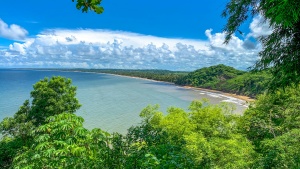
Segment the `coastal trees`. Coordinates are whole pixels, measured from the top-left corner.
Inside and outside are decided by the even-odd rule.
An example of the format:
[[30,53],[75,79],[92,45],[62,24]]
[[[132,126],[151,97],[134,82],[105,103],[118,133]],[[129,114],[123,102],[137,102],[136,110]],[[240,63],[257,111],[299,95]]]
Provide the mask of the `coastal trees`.
[[109,134],[99,129],[95,129],[91,131],[88,130],[83,127],[83,118],[69,113],[62,113],[62,114],[51,116],[46,119],[47,123],[36,128],[31,134],[33,138],[33,143],[23,152],[17,155],[14,159],[13,164],[13,168],[89,168],[105,168],[107,163],[109,146]]
[[1,167],[5,168],[10,165],[12,159],[19,149],[20,151],[23,146],[28,146],[32,144],[33,139],[30,134],[32,130],[41,125],[44,124],[47,117],[63,113],[73,113],[81,107],[76,97],[76,87],[71,85],[71,80],[58,76],[50,79],[46,78],[38,82],[34,85],[34,89],[31,93],[32,101],[26,100],[20,108],[13,117],[8,117],[4,118],[0,125],[0,132],[3,138],[1,140],[0,155],[4,161],[1,161]]
[[46,118],[53,115],[63,113],[73,113],[80,108],[81,104],[80,106],[78,99],[74,96],[76,96],[76,87],[71,85],[72,83],[71,79],[64,78],[59,76],[54,76],[49,79],[45,78],[36,83],[33,87],[35,89],[31,93],[32,102],[31,109],[28,115],[28,119],[34,121],[34,125],[39,125],[43,124]]
[[[182,109],[173,107],[168,109],[168,114],[164,115],[156,109],[157,107],[149,106],[141,112],[141,116],[143,119],[143,125],[135,133],[133,142],[137,142],[142,143],[144,149],[136,149],[134,154],[141,153],[138,159],[144,158],[142,156],[148,154],[152,155],[157,163],[157,165],[163,168],[250,168],[254,163],[255,153],[251,144],[243,135],[239,133],[236,125],[239,118],[232,114],[232,107],[226,104],[214,105],[209,104],[206,100],[202,101],[194,101],[190,106],[190,112],[187,112]],[[147,134],[142,134],[138,135],[137,133],[144,133],[142,129],[147,129]]]
[[185,77],[184,76],[185,80],[181,83],[183,83],[183,85],[189,85],[197,87],[217,88],[221,83],[229,79],[236,77],[236,76],[244,74],[246,72],[235,69],[233,67],[222,65],[224,64],[220,64],[214,66],[206,67],[196,70],[190,73]]
[[[298,101],[300,97],[299,87],[290,87],[272,94],[270,93],[260,96],[256,102],[252,104],[243,117],[232,114],[233,107],[227,104],[212,105],[206,100],[192,102],[188,111],[174,107],[169,108],[166,115],[159,111],[157,106],[148,106],[141,113],[142,121],[140,125],[130,128],[125,136],[118,133],[110,134],[99,129],[88,130],[83,127],[83,119],[73,114],[76,109],[67,106],[63,108],[55,103],[50,98],[56,98],[58,104],[65,95],[60,93],[59,83],[69,81],[64,78],[58,77],[40,81],[36,84],[32,93],[35,99],[42,99],[46,102],[53,104],[61,113],[55,113],[49,104],[34,104],[27,100],[14,117],[4,119],[0,124],[3,137],[0,142],[0,152],[1,168],[13,167],[18,168],[63,168],[252,168],[294,168],[299,165],[299,141],[299,106]],[[45,109],[45,117],[38,123],[34,123],[38,118],[29,118],[34,106],[39,105],[39,109]],[[66,95],[74,97],[74,91],[70,83],[66,83],[63,90],[71,86],[72,90]],[[55,95],[50,89],[55,86]],[[49,94],[42,96],[43,91]],[[38,89],[43,89],[39,95]],[[73,99],[68,99],[63,102],[72,100],[76,103]],[[51,81],[56,84],[49,83]]]
[[299,168],[300,164],[299,143],[300,117],[300,105],[299,101],[300,97],[300,88],[298,84],[297,86],[287,87],[283,90],[281,89],[271,93],[267,93],[260,95],[256,101],[250,105],[250,106],[241,117],[239,121],[239,127],[241,132],[245,134],[248,139],[252,142],[255,147],[256,152],[259,154],[255,168]]
[[270,70],[273,76],[269,88],[269,92],[258,97],[258,100],[254,102],[244,114],[241,119],[240,123],[240,127],[249,140],[253,142],[255,149],[259,154],[255,168],[299,168],[300,164],[299,147],[299,121],[300,117],[299,104],[300,63],[300,0],[290,0],[286,1],[278,0],[243,0],[241,1],[231,0],[227,5],[223,13],[224,18],[229,16],[227,24],[225,27],[226,36],[225,43],[228,43],[231,37],[243,22],[250,16],[261,15],[274,31],[269,35],[258,38],[262,44],[262,50],[259,54],[261,58],[256,63],[253,68],[257,70],[265,69],[271,67]]
[[300,0],[294,0],[285,1],[279,0],[245,0],[241,1],[231,0],[227,5],[222,14],[224,17],[228,17],[228,21],[224,29],[226,36],[225,43],[228,43],[235,31],[238,31],[239,26],[251,16],[259,15],[263,16],[270,25],[273,31],[270,35],[261,37],[259,39],[262,43],[262,50],[259,54],[261,58],[255,64],[254,68],[258,70],[265,69],[269,67],[273,67],[272,72],[273,76],[272,85],[270,85],[271,90],[281,87],[285,87],[293,84],[297,85],[300,81],[300,7]]
[[258,149],[260,146],[262,141],[266,139],[273,139],[282,135],[294,129],[300,129],[300,110],[300,102],[299,104],[300,96],[300,86],[298,85],[295,87],[289,87],[284,90],[277,90],[276,92],[262,95],[258,97],[258,100],[251,105],[245,112],[241,119],[243,123],[241,127],[243,131],[247,136],[254,144]]
[[76,87],[71,85],[71,80],[58,76],[50,79],[46,78],[38,82],[33,86],[34,90],[30,94],[33,101],[26,100],[13,117],[4,118],[0,125],[0,130],[2,135],[15,138],[18,137],[25,139],[26,135],[28,135],[29,131],[38,126],[45,123],[45,119],[50,116],[62,113],[73,113],[80,108],[81,105],[76,97]]
[[184,76],[178,77],[175,83],[181,85],[185,85],[199,87],[212,89],[236,94],[249,96],[254,97],[257,95],[263,93],[267,89],[270,78],[271,80],[271,75],[269,70],[260,71],[256,72],[249,72],[241,71],[229,66],[221,65],[214,65],[216,66],[205,67],[191,72]]

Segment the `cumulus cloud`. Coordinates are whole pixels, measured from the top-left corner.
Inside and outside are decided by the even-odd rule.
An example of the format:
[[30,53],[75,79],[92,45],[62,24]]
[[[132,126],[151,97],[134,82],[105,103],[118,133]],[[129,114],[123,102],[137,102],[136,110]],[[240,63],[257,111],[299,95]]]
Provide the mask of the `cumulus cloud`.
[[272,27],[270,27],[268,20],[267,20],[263,17],[261,15],[257,15],[259,16],[254,17],[249,27],[251,32],[246,36],[251,37],[257,38],[261,36],[266,36],[271,34],[273,30]]
[[[214,33],[212,29],[205,30],[206,40],[197,40],[174,38],[165,38],[128,32],[118,31],[87,29],[79,29],[75,30],[63,29],[53,29],[44,31],[32,38],[28,39],[24,42],[16,42],[12,44],[6,49],[0,49],[0,67],[56,67],[79,68],[99,68],[148,69],[190,70],[194,70],[202,67],[220,64],[225,64],[240,69],[246,69],[254,64],[258,57],[259,45],[255,42],[250,41],[246,38],[242,40],[234,35],[228,45],[223,44],[225,36],[224,32],[218,33]],[[249,36],[256,37],[264,28],[260,28],[253,26]],[[257,17],[253,19],[253,25],[257,23]]]
[[15,24],[9,25],[6,23],[1,19],[0,20],[0,37],[1,37],[14,40],[21,40],[25,39],[28,33],[28,31],[18,25]]

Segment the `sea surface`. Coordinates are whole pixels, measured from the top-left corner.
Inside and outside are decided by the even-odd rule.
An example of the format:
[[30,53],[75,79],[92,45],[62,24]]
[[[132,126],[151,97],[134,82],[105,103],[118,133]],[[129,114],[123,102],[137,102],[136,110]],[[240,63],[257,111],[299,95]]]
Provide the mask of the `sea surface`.
[[247,106],[244,101],[216,93],[207,92],[199,90],[188,89],[167,83],[113,75],[92,73],[72,72],[46,71],[34,70],[0,69],[0,120],[11,115],[12,117],[25,100],[30,98],[30,93],[33,89],[32,86],[38,81],[46,77],[57,76],[61,76],[71,78],[74,86],[77,86],[77,97],[82,106],[76,114],[85,118],[84,126],[89,129],[100,128],[105,131],[125,133],[130,126],[139,124],[141,120],[139,114],[143,108],[150,104],[159,104],[162,112],[166,113],[167,108],[173,106],[182,108],[187,110],[190,103],[194,100],[199,100],[203,98],[208,98],[214,104],[221,102],[230,102],[236,105],[235,113],[241,113],[245,110]]

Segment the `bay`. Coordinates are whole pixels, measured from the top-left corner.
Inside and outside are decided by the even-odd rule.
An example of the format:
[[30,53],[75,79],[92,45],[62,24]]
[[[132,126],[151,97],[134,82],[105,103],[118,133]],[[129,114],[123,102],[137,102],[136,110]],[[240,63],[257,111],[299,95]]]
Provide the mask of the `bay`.
[[236,113],[242,113],[246,108],[245,102],[241,100],[222,95],[217,93],[213,93],[197,90],[188,89],[167,83],[127,77],[103,74],[76,72],[43,71],[31,70],[5,69],[0,69],[0,120],[6,117],[11,116],[15,113],[25,100],[30,98],[30,91],[33,91],[32,85],[45,77],[60,76],[71,78],[74,86],[77,86],[77,97],[82,106],[76,114],[85,118],[84,126],[89,129],[96,128],[100,128],[105,131],[125,133],[130,126],[137,125],[140,121],[139,114],[141,110],[150,104],[159,104],[162,112],[166,113],[167,107],[174,106],[187,110],[191,101],[207,98],[214,104],[218,103],[222,101],[236,103]]

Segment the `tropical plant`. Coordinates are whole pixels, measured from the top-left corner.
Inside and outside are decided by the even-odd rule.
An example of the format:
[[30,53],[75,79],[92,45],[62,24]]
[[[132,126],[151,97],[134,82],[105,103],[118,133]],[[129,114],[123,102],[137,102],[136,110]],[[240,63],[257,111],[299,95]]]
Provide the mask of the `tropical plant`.
[[259,38],[263,48],[259,55],[261,58],[256,63],[254,67],[257,70],[265,69],[273,66],[272,72],[273,76],[271,89],[288,86],[292,84],[299,84],[300,80],[300,30],[300,1],[298,0],[246,0],[239,1],[231,0],[227,5],[222,14],[224,17],[228,17],[227,23],[224,29],[226,36],[225,43],[228,43],[232,36],[238,29],[243,22],[247,20],[250,16],[261,15],[273,30],[271,34],[267,36],[263,36]]

